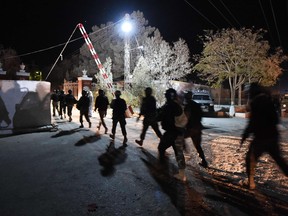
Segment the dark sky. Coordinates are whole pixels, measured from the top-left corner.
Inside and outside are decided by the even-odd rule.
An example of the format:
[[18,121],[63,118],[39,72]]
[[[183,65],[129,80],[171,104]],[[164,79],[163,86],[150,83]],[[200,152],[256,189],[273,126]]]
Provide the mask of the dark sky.
[[[149,25],[153,26],[159,29],[164,39],[169,42],[176,41],[181,37],[188,43],[191,53],[199,52],[200,43],[197,40],[197,35],[202,34],[204,29],[217,29],[231,27],[248,27],[263,28],[269,30],[266,36],[272,47],[282,46],[285,52],[288,53],[288,0],[101,0],[84,0],[80,1],[70,0],[45,0],[41,1],[29,0],[14,1],[12,0],[3,0],[1,3],[0,13],[1,21],[0,44],[7,48],[11,47],[17,51],[19,55],[27,54],[21,58],[25,62],[31,63],[32,59],[37,64],[43,66],[43,64],[53,64],[58,56],[63,47],[60,47],[40,52],[42,50],[67,42],[75,27],[78,23],[82,23],[89,34],[93,25],[105,24],[109,21],[116,22],[123,18],[125,13],[131,13],[138,10],[143,12],[145,18],[149,21]],[[85,40],[80,40],[67,46],[67,50],[73,52],[83,44]],[[73,36],[73,38],[81,37],[81,33],[77,30]],[[38,52],[34,54],[28,54],[33,52]]]

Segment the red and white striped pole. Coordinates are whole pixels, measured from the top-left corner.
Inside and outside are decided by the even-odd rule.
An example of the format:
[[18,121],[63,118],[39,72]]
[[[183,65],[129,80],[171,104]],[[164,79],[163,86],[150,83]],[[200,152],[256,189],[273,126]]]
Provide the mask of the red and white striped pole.
[[114,94],[113,87],[112,83],[109,80],[109,78],[107,74],[104,69],[103,65],[102,65],[98,56],[88,35],[85,30],[83,25],[80,23],[79,22],[78,26],[87,45],[96,63],[98,68],[99,68],[101,74],[109,90],[110,89],[112,93],[113,94]]

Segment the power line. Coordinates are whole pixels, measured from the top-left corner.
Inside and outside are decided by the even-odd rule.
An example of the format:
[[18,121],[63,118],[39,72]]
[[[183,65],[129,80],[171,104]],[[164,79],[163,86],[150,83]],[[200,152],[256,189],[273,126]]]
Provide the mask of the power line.
[[[76,26],[74,30],[70,36],[68,40],[65,44],[65,45],[60,53],[52,67],[46,77],[45,80],[47,80],[47,79],[51,73],[57,63],[60,57],[61,58],[62,58],[62,54],[64,51],[67,45],[69,44],[72,37],[76,30],[79,26],[79,24],[77,25]],[[122,19],[117,22],[103,28],[98,30],[98,31],[93,32],[93,34],[94,34],[107,28],[113,25],[115,25],[122,20],[124,19]],[[98,64],[96,65],[99,67]],[[81,33],[83,34],[82,31]],[[100,69],[101,71],[101,68],[99,68]],[[92,35],[91,33],[90,35]],[[81,29],[80,30],[81,32]],[[86,35],[86,32],[85,33]],[[82,36],[83,38],[83,35]]]
[[211,5],[219,12],[217,13],[221,13],[220,14],[231,27],[233,27],[233,25],[224,15],[210,0],[208,0]]
[[275,26],[277,33],[278,38],[281,48],[282,46],[282,44],[279,32],[277,23],[274,11],[272,3],[272,1],[270,0],[270,5],[272,12],[275,25]]
[[240,23],[229,9],[224,3],[222,0],[220,0],[221,3],[228,12],[232,17],[234,20],[239,26],[240,28],[241,26],[241,24]]
[[216,28],[218,28],[216,29],[220,28],[211,21],[203,14],[198,10],[190,3],[186,0],[183,0],[191,7],[200,15],[208,22]]
[[269,34],[272,40],[273,44],[275,44],[274,39],[272,35],[272,31],[271,30],[267,19],[266,16],[264,9],[262,5],[261,0],[259,0],[259,4],[264,18],[266,25],[268,29]]
[[[59,44],[46,48],[30,52],[26,53],[13,56],[10,56],[4,59],[8,59],[20,57],[27,56],[38,53],[44,52],[64,45],[68,42]],[[90,35],[96,34],[97,33],[105,29],[114,25],[115,25],[123,20],[123,18],[114,23],[101,29],[99,29],[96,31],[89,34]],[[82,38],[84,37],[80,36],[74,39],[69,41],[69,43],[72,43],[81,39],[84,39]]]
[[70,36],[68,40],[63,48],[55,62],[47,75],[45,79],[46,81],[47,79],[54,68],[60,57],[61,59],[62,55],[62,54],[68,44],[77,28],[79,27],[77,25],[74,30]]

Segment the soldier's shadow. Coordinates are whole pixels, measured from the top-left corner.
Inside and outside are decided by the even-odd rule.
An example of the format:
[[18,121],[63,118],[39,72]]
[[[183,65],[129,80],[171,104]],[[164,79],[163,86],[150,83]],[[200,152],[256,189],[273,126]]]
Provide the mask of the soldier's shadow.
[[98,134],[94,134],[96,135],[87,136],[83,136],[83,138],[76,142],[75,145],[76,146],[82,146],[88,143],[92,143],[97,141],[101,139],[101,136]]
[[68,130],[63,130],[56,134],[52,136],[51,137],[51,138],[55,138],[63,136],[70,135],[79,131],[80,131],[80,128],[74,128],[76,129]]
[[167,158],[161,161],[153,155],[144,149],[142,149],[142,152],[145,156],[145,158],[141,158],[144,163],[148,169],[149,172],[159,185],[164,193],[170,197],[171,201],[177,209],[181,215],[213,215],[213,211],[208,207],[204,205],[204,200],[202,195],[198,191],[193,188],[189,186],[189,182],[185,183],[175,179],[173,176],[177,172],[178,168]]
[[106,149],[106,152],[100,155],[98,158],[99,163],[103,168],[101,171],[102,176],[110,176],[114,174],[116,170],[115,167],[115,165],[119,164],[124,163],[127,157],[126,148],[125,146],[121,146],[117,148],[115,148],[115,144],[114,141],[110,141],[110,142]]
[[[181,215],[219,215],[213,206],[209,206],[205,204],[207,199],[215,202],[224,203],[220,205],[226,205],[231,206],[236,209],[249,215],[287,215],[287,200],[285,195],[281,196],[276,192],[270,191],[262,187],[255,190],[248,190],[245,186],[241,185],[232,178],[227,177],[223,171],[221,174],[219,170],[209,167],[210,173],[202,173],[197,168],[189,167],[193,174],[194,182],[189,183],[189,181],[184,184],[173,178],[173,175],[178,168],[168,160],[163,162],[161,162],[153,155],[144,149],[142,149],[142,153],[147,157],[141,159],[147,167],[149,172],[151,175],[161,187],[162,191],[167,194]],[[206,189],[205,193],[199,191],[197,187]]]

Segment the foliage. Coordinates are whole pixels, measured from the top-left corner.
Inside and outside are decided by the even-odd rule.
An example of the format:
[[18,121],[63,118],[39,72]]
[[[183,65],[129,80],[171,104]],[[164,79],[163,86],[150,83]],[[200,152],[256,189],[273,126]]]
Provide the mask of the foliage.
[[135,95],[139,95],[147,87],[151,87],[158,90],[155,92],[155,96],[159,104],[163,104],[165,100],[164,97],[164,93],[167,88],[172,87],[170,83],[171,80],[180,80],[192,71],[191,64],[189,61],[190,55],[188,47],[184,40],[180,39],[171,46],[171,45],[162,39],[160,32],[157,29],[152,36],[147,38],[143,45],[143,55],[139,58],[138,63],[134,70],[133,75],[132,83]]
[[[171,45],[163,39],[158,29],[148,26],[148,22],[144,17],[142,12],[135,11],[130,15],[134,30],[130,36],[130,68],[132,72],[132,88],[124,90],[129,94],[133,94],[137,97],[142,94],[143,90],[149,86],[151,87],[154,80],[160,80],[164,84],[165,88],[169,87],[169,80],[180,80],[192,71],[191,64],[189,61],[190,55],[188,47],[186,43],[183,39],[180,39]],[[109,22],[105,25],[95,26],[92,27],[93,32],[89,36],[98,55],[101,62],[108,57],[111,59],[111,75],[112,73],[115,80],[123,79],[124,59],[124,34],[120,29],[121,23],[115,23]],[[91,55],[85,44],[80,48],[81,60],[80,67],[86,67],[86,69],[94,74],[97,69],[95,63],[91,61]],[[142,50],[138,49],[140,45],[144,48]],[[95,74],[99,74],[97,70]],[[99,79],[98,75],[95,76]]]
[[126,91],[126,90],[122,92],[122,98],[125,99],[125,100],[127,104],[127,106],[138,107],[139,105],[139,101],[140,101],[139,97],[135,96],[128,91]]
[[144,46],[145,59],[149,64],[150,70],[150,74],[153,80],[164,80],[168,83],[169,80],[178,80],[182,78],[191,72],[191,64],[189,61],[190,55],[189,50],[187,45],[183,39],[179,39],[179,41],[173,43],[173,46],[170,46],[162,37],[159,31],[157,29],[152,37],[147,38],[143,46]]
[[[123,76],[124,62],[124,33],[121,29],[122,22],[115,23],[111,22],[108,22],[99,26],[92,26],[93,33],[89,34],[90,39],[99,57],[99,59],[102,63],[106,58],[110,57],[113,63],[111,69],[112,74],[116,79]],[[135,48],[139,46],[138,41],[141,42],[150,34],[154,31],[154,28],[148,26],[148,21],[143,17],[143,13],[138,11],[134,11],[130,16],[131,20],[133,23],[133,31],[130,38],[130,47],[134,50],[130,52],[131,56],[131,68],[135,67],[136,62],[135,60],[139,54]],[[98,73],[98,69],[94,61],[95,60],[91,61],[91,54],[85,43],[80,49],[81,57],[81,65],[85,65],[88,71],[93,71],[93,75],[96,68],[96,73]]]
[[30,75],[29,80],[38,80],[39,81],[43,80],[42,73],[41,71],[34,71],[29,73],[31,74]]
[[17,56],[17,52],[13,49],[9,48],[7,49],[1,49],[0,52],[0,60],[2,64],[2,69],[7,72],[6,73],[7,79],[14,80],[16,79],[16,72],[20,70],[20,66],[21,62],[20,58]]
[[282,71],[279,64],[285,59],[280,49],[277,50],[274,55],[269,54],[270,50],[269,43],[265,40],[263,38],[265,31],[261,29],[256,31],[253,29],[249,29],[243,28],[239,30],[232,28],[230,29],[223,29],[214,33],[213,31],[206,31],[205,35],[201,37],[204,48],[200,56],[193,56],[197,63],[193,68],[193,72],[198,72],[201,77],[214,87],[219,87],[224,81],[228,80],[230,88],[231,98],[231,103],[234,104],[236,91],[237,89],[239,92],[239,98],[241,98],[242,85],[247,82],[251,83],[252,82],[257,81],[264,85],[274,85]]
[[64,58],[64,59],[60,64],[63,62],[65,65],[64,71],[66,72],[65,75],[65,79],[71,81],[77,80],[77,77],[82,76],[82,70],[79,70],[79,54],[74,54],[69,58]]
[[133,95],[137,95],[141,97],[146,87],[152,87],[152,79],[150,75],[149,77],[150,68],[145,58],[141,56],[139,59],[137,64],[134,70],[132,80],[132,85],[131,92]]
[[[111,72],[111,68],[112,62],[110,57],[108,57],[104,63],[103,66],[104,69],[106,74],[107,74],[108,78],[106,79],[109,83],[113,83],[113,76]],[[107,87],[105,83],[104,79],[101,73],[99,72],[94,75],[96,79],[98,87],[102,89],[106,89]]]

